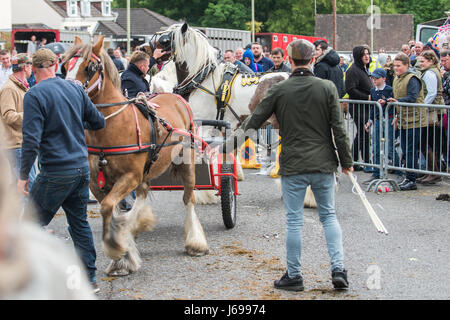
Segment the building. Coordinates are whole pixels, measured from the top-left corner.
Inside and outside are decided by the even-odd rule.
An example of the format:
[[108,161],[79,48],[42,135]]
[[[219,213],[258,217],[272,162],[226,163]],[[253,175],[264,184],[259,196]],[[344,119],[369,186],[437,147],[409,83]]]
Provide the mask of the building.
[[112,13],[111,4],[112,0],[14,0],[12,3],[12,10],[13,24],[44,24],[53,29],[75,31],[86,31],[93,35],[98,23],[102,21],[114,22],[117,17]]
[[[401,45],[414,38],[414,18],[412,14],[383,14],[375,17],[374,21],[373,38],[373,49],[376,53],[380,48],[384,48],[388,52],[396,52],[400,51]],[[337,34],[337,51],[351,51],[356,46],[364,44],[371,45],[370,15],[366,14],[339,14],[336,16]],[[316,16],[315,29],[315,36],[326,38],[328,42],[334,49],[333,36],[333,16],[330,14],[319,14]]]
[[[130,29],[131,47],[134,47],[148,41],[157,32],[163,30],[171,25],[180,22],[164,16],[145,8],[130,8]],[[124,49],[126,49],[127,34],[127,8],[117,8],[112,11],[117,18],[114,23],[104,21],[100,21],[95,31],[96,34],[102,34],[111,39],[112,42]]]

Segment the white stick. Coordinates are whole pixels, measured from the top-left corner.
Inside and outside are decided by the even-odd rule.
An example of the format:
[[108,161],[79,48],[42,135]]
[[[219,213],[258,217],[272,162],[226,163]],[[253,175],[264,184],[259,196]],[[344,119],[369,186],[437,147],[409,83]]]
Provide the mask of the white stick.
[[387,235],[388,234],[387,230],[375,212],[373,208],[367,199],[364,192],[359,185],[356,180],[353,174],[354,173],[349,172],[349,176],[351,180],[357,191],[357,192],[366,208],[371,219],[377,229],[378,232],[383,233]]

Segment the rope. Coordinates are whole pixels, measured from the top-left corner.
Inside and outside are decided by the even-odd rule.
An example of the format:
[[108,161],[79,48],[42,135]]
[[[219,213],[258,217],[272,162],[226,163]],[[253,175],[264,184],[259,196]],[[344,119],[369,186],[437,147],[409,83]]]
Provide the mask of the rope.
[[131,104],[128,103],[125,105],[117,111],[105,117],[105,120],[109,120],[108,119],[113,117],[119,114],[124,110]]

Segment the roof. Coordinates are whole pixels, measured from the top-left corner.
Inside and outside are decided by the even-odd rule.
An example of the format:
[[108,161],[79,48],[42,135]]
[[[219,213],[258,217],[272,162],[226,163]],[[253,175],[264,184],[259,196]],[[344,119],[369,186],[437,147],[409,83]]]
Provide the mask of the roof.
[[447,20],[446,16],[445,18],[442,18],[433,20],[420,23],[422,25],[427,25],[440,27],[440,26],[444,25],[444,24]]
[[54,28],[52,28],[44,24],[40,23],[32,23],[28,24],[14,24],[12,25],[12,29],[45,29],[54,30]]
[[116,23],[112,21],[99,21],[98,26],[95,32],[97,34],[101,34],[107,36],[120,37],[125,36],[127,35],[127,31],[121,27],[121,26]]
[[[130,22],[131,32],[130,30],[131,35],[152,35],[166,27],[167,27],[179,22],[164,16],[145,8],[131,8],[130,11],[131,20]],[[118,8],[111,11],[118,13],[118,16],[116,22],[118,24],[126,31],[127,25],[127,8]]]

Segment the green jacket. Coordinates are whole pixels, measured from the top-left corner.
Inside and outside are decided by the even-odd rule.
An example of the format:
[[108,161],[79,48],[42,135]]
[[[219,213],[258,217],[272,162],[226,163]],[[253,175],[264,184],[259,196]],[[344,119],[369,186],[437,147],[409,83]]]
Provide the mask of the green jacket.
[[348,137],[345,127],[336,87],[331,81],[317,78],[305,69],[301,69],[305,75],[299,75],[295,72],[290,78],[275,85],[269,90],[264,98],[260,103],[245,126],[245,130],[252,129],[258,129],[274,112],[279,123],[282,144],[279,175],[290,175],[308,173],[332,173],[336,171],[339,163],[335,145],[336,144],[340,162],[343,168],[349,168],[353,166]]
[[[399,116],[399,122],[398,124],[401,129],[409,129],[422,127],[426,127],[428,124],[426,120],[427,114],[427,108],[423,108],[403,107],[400,105],[396,105],[396,111]],[[407,96],[408,92],[408,84],[412,77],[415,77],[421,81],[419,77],[415,73],[407,72],[399,76],[396,76],[393,83],[393,88],[394,98],[397,99]],[[420,104],[424,104],[424,86],[422,82],[422,86],[418,95],[417,100],[413,103]]]

